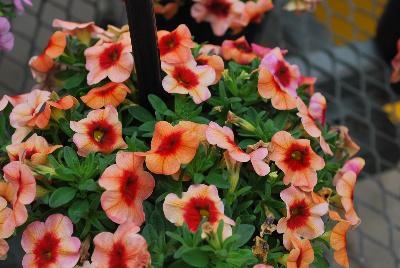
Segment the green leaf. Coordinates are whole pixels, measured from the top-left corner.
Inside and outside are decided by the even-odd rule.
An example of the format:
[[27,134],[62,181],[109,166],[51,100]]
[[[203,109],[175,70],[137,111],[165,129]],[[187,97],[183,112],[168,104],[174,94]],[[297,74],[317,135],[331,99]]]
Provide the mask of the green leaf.
[[148,111],[144,108],[140,106],[134,106],[128,109],[129,113],[136,119],[141,122],[155,121],[154,116]]
[[99,188],[97,183],[92,179],[91,179],[81,182],[78,186],[79,190],[84,191],[95,191]]
[[209,261],[208,254],[207,252],[202,251],[198,249],[191,249],[183,253],[182,258],[186,263],[195,267],[205,267],[207,266]]
[[68,215],[74,224],[75,223],[79,222],[81,218],[85,217],[89,212],[89,202],[86,200],[76,200],[68,209]]
[[240,224],[240,225],[236,227],[234,233],[240,235],[240,239],[237,240],[236,246],[239,247],[240,247],[246,244],[252,237],[254,233],[255,229],[256,228],[252,225],[246,224]]
[[152,94],[151,93],[148,97],[148,99],[153,108],[161,114],[165,114],[168,110],[168,108],[166,104],[157,96]]
[[78,73],[77,73],[73,76],[65,80],[64,87],[64,88],[68,90],[74,88],[78,87],[82,82],[86,79],[87,75],[85,72],[80,72]]
[[229,182],[221,173],[215,172],[214,171],[207,174],[209,175],[205,177],[205,181],[209,184],[211,185],[215,185],[218,188],[223,189],[227,189],[230,187],[230,183]]
[[56,208],[68,203],[69,202],[75,197],[77,191],[75,188],[69,187],[62,187],[60,188],[59,188],[52,193],[49,200],[49,206],[52,208]]
[[70,147],[64,147],[63,150],[64,155],[64,159],[68,167],[69,167],[76,170],[79,168],[80,164],[78,157],[75,151]]
[[329,268],[329,264],[327,260],[326,260],[324,256],[319,255],[315,255],[315,259],[314,260],[313,265],[318,268]]
[[275,127],[279,130],[283,130],[285,126],[287,121],[290,114],[288,111],[282,111],[278,113],[278,114],[274,119],[274,123]]

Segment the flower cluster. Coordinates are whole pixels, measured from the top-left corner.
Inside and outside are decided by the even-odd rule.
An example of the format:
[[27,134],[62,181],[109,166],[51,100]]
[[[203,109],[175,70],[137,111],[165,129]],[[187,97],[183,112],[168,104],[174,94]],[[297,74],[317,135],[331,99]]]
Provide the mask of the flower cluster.
[[3,3],[3,1],[0,1],[0,51],[11,51],[14,46],[14,37],[10,30],[11,26],[9,20],[9,18],[13,17],[16,12],[20,14],[24,12],[24,5],[32,6],[32,0],[14,0],[10,3]]
[[[323,252],[332,249],[338,265],[349,267],[346,246],[347,231],[361,223],[353,204],[356,180],[365,164],[364,160],[354,156],[360,148],[351,140],[347,128],[341,126],[329,127],[326,121],[327,102],[322,94],[314,92],[316,78],[303,76],[297,66],[289,63],[285,57],[287,50],[249,44],[243,36],[237,40],[227,40],[220,46],[196,44],[185,24],[172,31],[159,31],[157,35],[163,73],[162,84],[165,91],[173,96],[173,104],[167,104],[156,95],[148,95],[153,113],[138,104],[137,85],[129,29],[110,26],[105,31],[92,23],[84,24],[55,20],[54,25],[58,30],[51,37],[47,47],[29,62],[36,84],[30,93],[17,96],[3,96],[1,100],[0,164],[3,170],[0,185],[0,254],[4,258],[9,248],[6,240],[15,232],[22,232],[23,267],[89,267],[96,268],[127,267],[305,267],[326,262]],[[196,1],[196,12],[204,8],[206,1]]]

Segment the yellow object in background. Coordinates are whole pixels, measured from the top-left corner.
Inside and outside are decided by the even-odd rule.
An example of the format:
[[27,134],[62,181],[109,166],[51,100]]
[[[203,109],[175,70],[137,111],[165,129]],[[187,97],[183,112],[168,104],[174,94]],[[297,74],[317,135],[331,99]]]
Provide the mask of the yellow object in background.
[[332,31],[334,40],[337,45],[343,45],[352,41],[364,41],[369,39],[374,36],[379,18],[382,13],[387,2],[387,0],[322,0],[317,6],[316,17]]
[[393,124],[399,124],[400,122],[400,101],[396,101],[398,102],[389,103],[383,106],[383,109],[387,114],[390,120]]

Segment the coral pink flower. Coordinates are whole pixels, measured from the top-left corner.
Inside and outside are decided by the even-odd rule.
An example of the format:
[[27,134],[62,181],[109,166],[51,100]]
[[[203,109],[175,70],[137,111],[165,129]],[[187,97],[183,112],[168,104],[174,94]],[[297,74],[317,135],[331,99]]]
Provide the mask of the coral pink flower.
[[257,22],[257,23],[261,22],[261,20],[263,16],[263,14],[270,10],[274,7],[272,0],[258,0],[254,1],[247,1],[245,4],[245,12],[251,22]]
[[313,239],[323,234],[324,230],[324,223],[321,218],[324,215],[328,212],[328,203],[319,199],[315,199],[311,193],[303,192],[291,185],[290,187],[282,191],[280,194],[281,199],[285,202],[287,211],[286,217],[281,218],[278,223],[277,228],[278,233],[284,233],[284,246],[289,249],[293,247],[293,243],[298,237],[302,237],[306,239]]
[[70,125],[71,129],[76,132],[73,137],[73,141],[78,148],[78,154],[81,156],[86,156],[92,152],[99,152],[108,154],[117,149],[126,149],[127,145],[122,138],[122,125],[118,118],[118,112],[113,106],[109,105],[102,109],[94,110],[88,113],[87,117],[77,122],[71,120]]
[[54,59],[62,55],[63,54],[67,44],[66,34],[60,31],[56,31],[51,37],[43,53],[36,57],[31,60],[30,65],[33,69],[41,73],[46,73],[50,71],[54,65]]
[[257,148],[249,154],[251,163],[256,173],[260,176],[265,176],[270,172],[270,168],[268,164],[264,161],[268,155],[268,149],[264,147],[260,147],[258,148]]
[[272,49],[267,47],[262,46],[254,43],[251,44],[252,51],[258,56],[256,57],[262,58],[269,53]]
[[0,111],[4,110],[7,106],[9,102],[13,107],[23,102],[27,101],[28,97],[29,97],[29,93],[24,93],[26,94],[23,94],[15,96],[11,96],[5,95],[1,98],[0,103]]
[[171,65],[163,63],[162,68],[168,75],[163,79],[162,83],[164,90],[169,93],[184,94],[189,94],[197,105],[205,101],[211,97],[211,94],[208,87],[214,83],[216,76],[215,72],[213,68],[207,65],[200,66],[196,66],[196,62],[192,61],[184,65]]
[[349,133],[349,129],[347,127],[343,126],[336,126],[338,127],[333,127],[333,129],[339,131],[339,137],[341,142],[342,147],[349,155],[351,157],[358,153],[360,149],[360,148],[352,139]]
[[79,239],[75,237],[72,237],[73,231],[73,226],[71,220],[67,217],[60,214],[53,214],[48,217],[45,222],[36,221],[28,225],[22,235],[21,245],[26,254],[23,259],[22,264],[24,268],[45,268],[56,267],[71,268],[75,266],[79,259],[79,251],[81,243]]
[[294,239],[293,242],[293,249],[291,250],[287,259],[287,268],[308,268],[314,261],[314,251],[310,241],[305,239]]
[[35,89],[26,96],[26,99],[15,106],[10,115],[10,124],[15,128],[27,127],[32,128],[37,127],[42,129],[47,127],[50,119],[51,113],[51,108],[53,107],[58,109],[67,110],[71,108],[79,102],[72,96],[66,96],[56,101],[51,101],[51,92]]
[[[194,19],[199,23],[205,21],[210,23],[213,31],[215,35],[220,36],[224,35],[231,25],[239,19],[241,18],[244,11],[245,6],[243,2],[236,0],[194,0],[194,4],[191,9],[191,14]],[[243,24],[245,25],[248,23],[244,22]]]
[[271,141],[272,147],[272,151],[269,157],[285,174],[283,181],[286,185],[291,184],[300,188],[305,191],[312,191],[317,182],[317,175],[316,171],[321,170],[325,165],[324,160],[313,151],[310,145],[310,141],[306,139],[294,139],[291,134],[285,131],[280,131],[273,136]]
[[9,246],[5,239],[0,239],[0,261],[2,260],[6,260],[8,251],[9,251]]
[[203,45],[202,45],[199,51],[199,54],[202,55],[221,55],[221,47],[217,45],[209,44],[205,44]]
[[315,77],[311,77],[301,76],[299,84],[301,86],[307,86],[306,90],[304,91],[310,95],[310,96],[314,95],[315,91],[315,84],[317,80],[317,78]]
[[196,232],[203,219],[206,218],[208,223],[212,226],[213,230],[216,231],[219,223],[222,219],[224,223],[223,237],[226,238],[232,234],[231,226],[235,224],[233,220],[224,215],[224,207],[223,203],[219,197],[217,188],[213,185],[209,186],[201,184],[199,185],[191,185],[188,189],[188,191],[182,193],[182,198],[180,198],[175,194],[168,194],[165,199],[163,206],[163,210],[166,218],[177,226],[181,226],[185,223],[187,224],[190,231]]
[[232,130],[228,127],[224,126],[225,127],[220,127],[216,122],[210,122],[208,128],[206,132],[207,141],[213,145],[217,145],[219,148],[226,149],[231,157],[235,160],[241,162],[247,162],[250,160],[250,156],[246,153],[235,143],[234,138],[234,134]]
[[244,36],[243,36],[238,39],[234,41],[232,40],[225,40],[222,44],[221,50],[223,58],[226,60],[233,60],[238,63],[241,64],[245,65],[250,63],[257,57],[255,53],[253,52],[252,48],[247,41]]
[[116,158],[116,164],[113,165],[107,168],[99,179],[99,185],[107,190],[101,195],[101,204],[108,217],[113,221],[120,224],[130,221],[139,226],[144,222],[145,216],[142,205],[143,201],[149,197],[153,191],[155,184],[153,176],[149,173],[143,170],[143,166],[144,158],[131,152],[118,152]]
[[300,73],[299,69],[297,65],[291,65],[284,59],[281,48],[274,48],[264,57],[260,65],[260,68],[264,68],[271,74],[276,85],[280,89],[289,93],[293,96],[297,96],[296,91],[299,85],[300,77]]
[[398,51],[396,55],[393,59],[391,63],[393,68],[393,71],[391,77],[391,83],[396,83],[400,82],[400,38],[397,42],[397,49]]
[[28,215],[25,205],[31,204],[36,196],[36,182],[31,170],[24,164],[18,161],[13,161],[3,167],[4,177],[5,181],[10,183],[11,187],[14,191],[14,195],[10,201],[12,202],[13,210],[15,221],[16,226],[19,226],[26,222]]
[[86,68],[89,72],[87,79],[87,83],[90,85],[96,84],[108,77],[112,82],[121,83],[128,79],[129,79],[134,67],[134,62],[132,53],[132,47],[130,39],[127,35],[123,35],[117,42],[110,42],[100,43],[92,47],[86,49],[84,53],[86,57]]
[[164,120],[156,123],[151,145],[151,150],[144,153],[137,153],[138,155],[145,156],[146,166],[152,172],[158,174],[171,175],[176,173],[179,171],[181,164],[187,164],[191,162],[195,156],[201,138],[196,131],[193,131],[193,123],[191,122],[181,121],[178,125],[174,126]]
[[159,14],[163,16],[164,18],[168,20],[174,17],[178,11],[179,9],[179,4],[176,2],[172,2],[164,4],[166,5],[159,4],[161,3],[156,2],[154,6],[154,10],[155,14]]
[[95,246],[94,251],[91,258],[93,266],[97,268],[114,268],[118,267],[135,268],[144,268],[149,267],[151,260],[150,252],[148,252],[146,240],[138,233],[140,229],[134,223],[127,222],[118,227],[114,234],[107,232],[103,232],[95,236],[93,241]]
[[192,58],[192,54],[191,49],[195,47],[190,31],[186,25],[180,24],[174,31],[170,32],[162,30],[157,33],[160,56],[161,61],[171,64],[183,64],[187,62]]
[[351,226],[351,224],[345,221],[343,221],[338,223],[333,227],[330,238],[330,245],[331,247],[334,251],[334,258],[337,263],[343,267],[348,268],[349,268],[349,261],[347,251],[347,233]]
[[207,65],[213,68],[215,72],[215,79],[212,84],[217,84],[220,79],[221,79],[223,71],[224,71],[224,62],[222,58],[220,56],[216,55],[210,55],[200,54],[196,59],[197,64],[200,65]]
[[24,142],[20,143],[12,144],[6,147],[7,152],[9,157],[11,161],[19,161],[28,160],[31,164],[36,165],[43,165],[47,163],[47,159],[49,154],[62,147],[62,145],[58,145],[52,146],[49,145],[45,138],[39,136],[35,133]]
[[324,96],[320,93],[316,93],[311,97],[309,107],[306,106],[299,96],[297,99],[297,107],[299,111],[298,115],[301,119],[302,124],[306,132],[312,137],[320,139],[320,144],[322,149],[325,153],[329,155],[333,155],[333,153],[323,136],[318,123],[322,126],[326,125],[325,124],[326,110],[326,100]]
[[100,87],[93,88],[85,95],[81,97],[81,100],[88,106],[93,109],[99,109],[104,107],[108,105],[111,105],[115,107],[119,106],[125,99],[128,93],[131,93],[131,91],[125,84],[119,83],[110,82]]
[[53,27],[60,28],[66,33],[70,35],[75,36],[80,40],[86,44],[89,44],[92,37],[96,38],[98,35],[103,33],[104,31],[103,29],[97,26],[96,26],[94,22],[83,23],[79,23],[61,20],[59,19],[54,19],[52,25]]
[[273,266],[264,264],[258,264],[254,266],[252,267],[254,268],[273,268]]
[[[14,233],[15,227],[16,227],[12,209],[8,208],[7,205],[7,201],[4,197],[0,197],[0,241],[3,239],[8,238]],[[1,254],[2,250],[0,250],[0,257],[4,254]]]
[[343,207],[345,211],[345,218],[353,225],[358,225],[361,221],[356,212],[354,206],[354,191],[357,178],[357,174],[352,171],[348,171],[343,174],[336,184],[336,190],[338,194],[341,198],[341,202]]
[[351,171],[352,171],[358,176],[360,172],[361,172],[365,165],[365,161],[364,159],[360,157],[355,157],[357,158],[353,158],[345,162],[344,166],[341,168],[335,176],[333,181],[333,185],[336,186],[337,183],[346,172]]

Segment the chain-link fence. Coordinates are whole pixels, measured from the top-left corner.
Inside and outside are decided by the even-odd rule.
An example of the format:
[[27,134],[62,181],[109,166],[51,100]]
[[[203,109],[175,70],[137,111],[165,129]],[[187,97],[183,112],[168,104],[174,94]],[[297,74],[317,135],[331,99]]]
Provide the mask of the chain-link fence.
[[[366,158],[367,164],[364,174],[359,181],[355,196],[358,211],[363,222],[358,229],[349,235],[349,254],[353,262],[351,267],[373,268],[380,267],[400,267],[400,169],[397,165],[400,155],[400,129],[392,124],[382,110],[382,105],[399,99],[389,85],[390,68],[379,56],[372,39],[375,34],[376,23],[387,1],[381,0],[325,0],[320,4],[315,13],[290,13],[283,10],[282,6],[287,0],[277,0],[275,9],[266,16],[262,26],[258,28],[257,39],[259,43],[270,46],[278,45],[289,50],[290,61],[297,63],[305,74],[319,77],[317,86],[328,98],[328,114],[330,122],[334,124],[343,124],[349,127],[351,134],[362,148],[360,156]],[[13,31],[16,37],[14,52],[0,55],[0,93],[15,94],[29,90],[33,83],[27,64],[30,57],[42,50],[52,31],[51,23],[54,18],[82,21],[95,20],[103,24],[110,22],[122,23],[125,19],[123,10],[122,1],[70,0],[33,0],[35,6],[27,11],[24,16],[18,16],[13,22]]]

